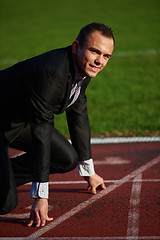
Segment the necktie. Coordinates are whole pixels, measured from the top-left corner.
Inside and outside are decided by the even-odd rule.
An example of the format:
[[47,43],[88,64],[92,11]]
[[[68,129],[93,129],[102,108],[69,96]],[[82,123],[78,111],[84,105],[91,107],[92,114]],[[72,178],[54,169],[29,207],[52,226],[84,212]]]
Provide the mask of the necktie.
[[70,96],[70,102],[68,106],[67,107],[67,108],[73,104],[77,99],[80,93],[81,88],[83,81],[83,79],[80,80],[75,82],[75,83],[72,88]]

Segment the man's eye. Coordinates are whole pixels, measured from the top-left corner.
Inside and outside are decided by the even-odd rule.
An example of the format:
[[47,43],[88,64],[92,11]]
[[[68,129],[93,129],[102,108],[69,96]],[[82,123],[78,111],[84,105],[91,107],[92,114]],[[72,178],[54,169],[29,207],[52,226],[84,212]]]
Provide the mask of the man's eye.
[[97,54],[99,54],[99,51],[93,48],[88,49],[90,50],[90,52]]
[[98,53],[94,50],[91,50],[91,52],[96,54]]
[[105,58],[109,59],[111,57],[109,56],[111,55],[108,54],[104,55],[104,57]]

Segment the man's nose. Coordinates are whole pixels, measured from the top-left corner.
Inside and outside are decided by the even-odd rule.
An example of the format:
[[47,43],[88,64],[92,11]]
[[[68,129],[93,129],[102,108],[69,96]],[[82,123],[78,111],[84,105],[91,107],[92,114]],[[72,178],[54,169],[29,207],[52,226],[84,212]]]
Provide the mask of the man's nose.
[[100,55],[98,55],[95,60],[96,65],[101,65],[103,63],[102,58],[102,56]]

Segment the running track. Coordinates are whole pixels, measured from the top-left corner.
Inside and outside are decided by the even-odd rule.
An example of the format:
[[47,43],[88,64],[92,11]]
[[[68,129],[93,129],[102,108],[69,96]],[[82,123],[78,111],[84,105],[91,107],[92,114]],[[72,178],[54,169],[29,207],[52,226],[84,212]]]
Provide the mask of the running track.
[[[30,184],[28,184],[18,188],[19,203],[16,209],[9,214],[4,216],[0,216],[0,239],[39,239],[70,240],[136,240],[140,239],[147,240],[151,240],[160,239],[160,140],[148,142],[142,140],[141,142],[132,142],[123,141],[123,143],[114,143],[92,144],[92,149],[96,172],[104,178],[106,186],[106,190],[98,191],[97,195],[91,195],[86,191],[87,185],[81,177],[77,176],[77,169],[70,173],[62,175],[58,174],[50,177],[49,215],[54,217],[54,220],[42,228],[26,227],[24,219],[28,217],[32,200],[29,198]],[[16,152],[10,149],[10,155]]]

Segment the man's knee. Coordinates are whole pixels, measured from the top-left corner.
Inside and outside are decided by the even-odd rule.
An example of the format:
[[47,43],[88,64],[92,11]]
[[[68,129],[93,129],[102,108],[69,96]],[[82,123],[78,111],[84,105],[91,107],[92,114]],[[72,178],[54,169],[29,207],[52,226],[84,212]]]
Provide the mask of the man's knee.
[[[0,214],[6,214],[10,212],[14,209],[15,209],[18,203],[17,189],[16,188],[15,183],[13,178],[11,178],[9,183],[5,185],[5,189],[3,188],[1,188],[2,190],[0,198]],[[2,187],[2,180],[0,184]]]
[[13,196],[7,196],[7,199],[1,199],[0,204],[0,215],[6,214],[10,213],[13,209],[15,209],[18,203],[18,199],[16,194],[15,196],[11,195]]
[[75,169],[77,167],[78,163],[78,155],[76,151],[74,151],[74,154],[73,152],[70,158],[70,165],[69,163],[70,167],[70,170],[68,171],[71,171]]
[[17,195],[17,191],[16,187],[15,180],[11,165],[10,164],[7,153],[7,149],[4,149],[0,151],[0,160],[1,164],[0,173],[0,188],[1,192],[0,197],[0,214],[6,214],[13,210],[17,205],[18,201]]
[[64,153],[66,154],[60,157],[61,158],[56,157],[58,158],[52,158],[51,162],[50,163],[50,174],[55,173],[65,173],[73,170],[77,167],[78,161],[78,155],[74,149],[72,147],[72,151],[68,151]]

